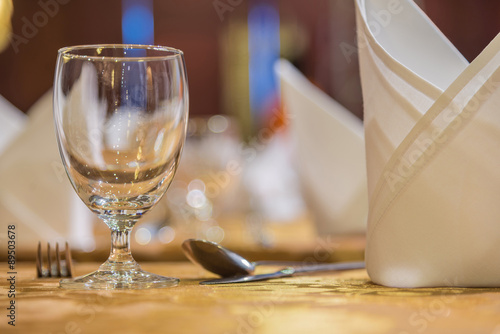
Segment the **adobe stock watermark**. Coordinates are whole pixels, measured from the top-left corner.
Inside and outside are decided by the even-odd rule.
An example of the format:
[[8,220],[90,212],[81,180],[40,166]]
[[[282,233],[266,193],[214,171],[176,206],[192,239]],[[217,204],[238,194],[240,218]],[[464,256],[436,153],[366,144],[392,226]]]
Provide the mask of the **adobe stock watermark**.
[[444,281],[444,286],[449,287],[457,287],[446,290],[442,290],[438,297],[432,299],[426,307],[412,313],[408,318],[408,322],[412,329],[413,330],[400,331],[399,334],[423,333],[428,329],[431,323],[441,318],[449,317],[451,313],[451,309],[450,305],[456,301],[458,296],[461,292],[463,288],[458,288],[458,279],[455,277],[452,281],[448,279]]
[[276,306],[283,298],[284,294],[283,290],[279,289],[272,293],[268,299],[264,301],[254,302],[252,310],[246,314],[237,316],[236,320],[238,324],[236,330],[233,332],[226,332],[223,334],[251,334],[255,333],[257,329],[263,325],[267,319],[274,315]]
[[243,161],[241,162],[237,160],[229,160],[226,165],[224,170],[210,174],[211,180],[206,183],[206,195],[210,198],[217,197],[230,183],[231,178],[239,175],[243,172],[244,163],[249,163],[253,161],[258,157],[258,153],[264,150],[272,139],[275,133],[277,133],[283,124],[288,124],[291,117],[288,113],[280,114],[275,112],[270,119],[269,126],[264,127],[259,130],[256,135],[251,138],[248,143],[240,143],[238,153]]
[[[102,130],[97,129],[93,129],[88,132],[90,133],[82,132],[82,135],[79,139],[75,148],[72,148],[82,156],[91,156],[94,151],[98,151],[102,144],[103,138],[106,132],[114,125],[108,124],[106,128]],[[59,183],[66,181],[66,170],[62,161],[63,160],[57,159],[59,160],[53,160],[50,165]]]
[[36,11],[30,19],[24,15],[21,19],[23,24],[21,28],[21,35],[15,34],[13,31],[10,38],[10,43],[16,55],[20,50],[20,46],[28,44],[30,40],[36,37],[40,30],[47,25],[50,19],[56,16],[59,12],[60,6],[68,3],[72,0],[39,0],[37,3],[41,10]]
[[224,17],[227,12],[231,12],[244,1],[242,0],[214,0],[212,3],[215,10],[221,22],[224,21]]
[[[366,14],[368,15],[367,21],[368,27],[374,36],[379,35],[382,29],[390,25],[392,21],[393,15],[398,15],[403,11],[403,7],[401,4],[400,0],[392,0],[387,4],[387,8],[376,11],[373,10]],[[357,33],[354,39],[353,44],[345,42],[341,42],[339,46],[343,55],[348,63],[351,63],[353,56],[358,54],[359,50],[367,46],[364,44],[359,45],[357,39]]]
[[315,265],[328,262],[332,260],[332,257],[335,252],[340,246],[338,243],[333,241],[331,236],[329,235],[324,239],[319,236],[316,240],[316,245],[311,256],[306,257],[303,261],[303,265]]
[[[263,326],[266,320],[275,314],[276,306],[284,299],[286,290],[280,289],[273,290],[268,299],[264,301],[253,302],[253,309],[249,312],[236,318],[237,324],[236,330],[233,332],[225,332],[225,334],[251,334],[259,332],[258,329]],[[303,266],[318,264],[330,260],[332,255],[338,247],[339,245],[331,240],[330,235],[325,239],[317,238],[317,244],[313,251],[312,255],[303,260]]]
[[395,166],[391,170],[384,173],[384,178],[389,187],[392,192],[396,192],[413,174],[426,160],[436,152],[439,147],[450,139],[450,129],[453,134],[466,123],[465,122],[473,116],[481,106],[493,93],[497,91],[500,85],[500,70],[497,70],[494,74],[487,79],[479,75],[475,81],[478,85],[482,85],[479,91],[467,101],[462,102],[451,100],[447,108],[436,118],[438,122],[444,124],[444,126],[434,128],[432,132],[423,132],[422,136],[416,138],[411,147],[403,156],[401,156]]
[[[223,169],[216,171],[208,171],[204,184],[203,194],[209,200],[214,200],[226,189],[232,184],[232,180],[242,174],[245,169],[245,165],[250,163],[256,159],[260,152],[264,150],[272,139],[275,133],[278,133],[282,127],[287,125],[294,116],[288,113],[279,113],[277,108],[269,119],[268,126],[261,128],[247,143],[241,142],[237,150],[237,159],[232,159],[227,161]],[[172,205],[172,209],[176,210],[181,216],[186,223],[196,216],[194,211],[186,201],[175,201]]]
[[73,319],[65,323],[63,327],[59,330],[55,332],[50,332],[49,334],[87,333],[85,332],[86,326],[93,322],[95,319],[97,314],[102,312],[107,306],[109,306],[113,296],[110,291],[99,291],[95,294],[90,296],[90,298],[86,298],[78,307],[76,310],[76,314]]
[[[413,330],[409,331],[402,331],[398,333],[401,334],[422,333],[429,328],[429,325],[440,318],[449,317],[451,313],[450,303],[451,304],[456,301],[457,295],[455,290],[451,290],[448,294],[441,292],[439,298],[435,298],[429,302],[428,306],[412,313],[408,319],[408,323],[412,326]],[[449,286],[457,286],[455,278],[455,284],[448,282],[444,285]]]

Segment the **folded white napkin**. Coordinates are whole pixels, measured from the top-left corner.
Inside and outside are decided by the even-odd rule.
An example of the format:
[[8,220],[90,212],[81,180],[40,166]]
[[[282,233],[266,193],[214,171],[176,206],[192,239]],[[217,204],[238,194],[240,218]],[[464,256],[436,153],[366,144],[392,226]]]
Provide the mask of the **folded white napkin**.
[[500,286],[500,262],[498,258],[500,247],[500,119],[498,108],[500,101],[500,36],[496,37],[470,65],[417,6],[411,0],[357,0],[358,44],[365,114],[364,118],[367,158],[369,205],[366,259],[369,276],[375,283],[400,287],[448,286]]
[[85,206],[71,187],[62,164],[57,145],[52,114],[52,91],[48,91],[28,112],[28,121],[23,130],[0,155],[0,216],[3,224],[15,224],[17,233],[17,246],[23,249],[34,249],[38,241],[69,241],[73,249],[91,250],[94,244],[92,227],[93,215]]
[[275,65],[275,70],[281,81],[283,101],[291,116],[291,127],[296,146],[298,164],[300,177],[306,201],[314,216],[319,232],[323,234],[336,233],[364,233],[366,226],[366,218],[368,209],[366,183],[366,168],[362,122],[351,113],[307,80],[295,67],[285,60],[280,60]]
[[4,97],[0,95],[0,155],[6,148],[22,131],[25,125],[27,120],[27,116],[8,101]]

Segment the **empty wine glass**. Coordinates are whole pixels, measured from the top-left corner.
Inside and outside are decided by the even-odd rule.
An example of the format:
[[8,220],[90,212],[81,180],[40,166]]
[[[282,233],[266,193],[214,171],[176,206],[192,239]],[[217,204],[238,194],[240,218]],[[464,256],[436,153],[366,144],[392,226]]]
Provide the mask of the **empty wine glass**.
[[62,48],[58,53],[54,87],[54,114],[59,150],[68,176],[75,191],[87,206],[103,220],[111,230],[111,252],[108,260],[93,273],[72,279],[63,279],[60,283],[61,287],[75,289],[135,289],[165,287],[177,285],[178,279],[160,276],[143,271],[130,254],[130,232],[140,217],[159,201],[171,182],[177,167],[185,138],[188,113],[188,92],[185,65],[182,51],[168,47],[136,45],[88,45]]

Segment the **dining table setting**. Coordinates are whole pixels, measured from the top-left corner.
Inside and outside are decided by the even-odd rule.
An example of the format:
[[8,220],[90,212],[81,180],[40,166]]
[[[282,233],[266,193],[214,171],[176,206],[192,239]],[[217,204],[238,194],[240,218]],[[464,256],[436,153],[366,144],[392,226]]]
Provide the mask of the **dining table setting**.
[[54,86],[33,106],[27,117],[11,117],[12,138],[0,147],[1,286],[1,333],[205,333],[209,334],[342,333],[471,333],[500,334],[500,168],[500,33],[470,64],[413,0],[354,0],[363,111],[363,121],[321,90],[286,59],[277,59],[273,65],[286,115],[263,126],[253,139],[242,143],[236,120],[227,115],[189,116],[189,72],[183,50],[166,46],[134,44],[94,44],[62,47],[55,56]]
[[[294,276],[257,281],[227,284],[199,284],[221,277],[192,262],[185,261],[149,261],[140,263],[145,270],[167,276],[174,276],[180,279],[178,286],[169,288],[132,290],[128,289],[89,290],[63,289],[59,287],[60,277],[37,278],[35,261],[20,261],[15,266],[15,327],[8,325],[6,318],[0,325],[3,333],[90,333],[94,332],[151,333],[299,333],[304,332],[351,333],[499,333],[500,288],[439,287],[417,288],[396,288],[374,284],[364,269],[299,274]],[[80,276],[99,267],[99,262],[80,262],[73,260],[73,276]],[[2,270],[2,305],[8,305],[10,282]],[[283,265],[259,265],[253,274],[264,274],[284,269]],[[344,245],[359,249],[361,241],[344,240]],[[356,261],[352,254],[340,261]],[[316,254],[327,254],[323,248],[316,248]],[[259,259],[266,253],[261,251]]]

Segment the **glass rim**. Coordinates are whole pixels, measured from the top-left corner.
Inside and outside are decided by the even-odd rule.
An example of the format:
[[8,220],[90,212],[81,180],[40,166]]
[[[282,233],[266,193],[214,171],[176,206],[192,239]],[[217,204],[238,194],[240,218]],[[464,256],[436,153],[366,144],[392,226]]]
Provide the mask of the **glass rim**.
[[[79,45],[63,47],[58,50],[58,55],[68,57],[72,59],[92,60],[122,61],[166,60],[179,57],[183,57],[183,51],[172,47],[158,45],[136,44],[90,44],[86,45]],[[169,53],[165,55],[139,56],[97,56],[85,55],[73,53],[74,50],[96,49],[96,50],[100,48],[105,49],[119,49],[142,50],[164,51]]]

